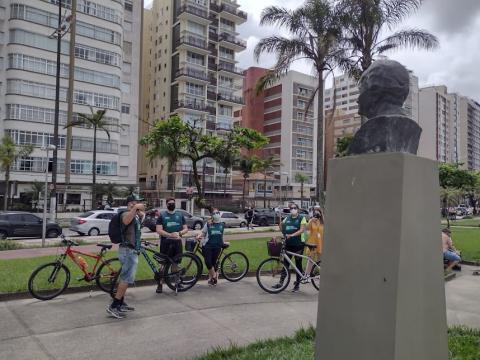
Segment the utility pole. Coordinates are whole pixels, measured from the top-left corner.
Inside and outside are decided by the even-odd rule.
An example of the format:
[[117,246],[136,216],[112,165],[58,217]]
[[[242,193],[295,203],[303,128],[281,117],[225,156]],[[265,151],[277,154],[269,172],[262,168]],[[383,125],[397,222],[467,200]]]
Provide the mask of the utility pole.
[[[72,0],[71,9],[70,41],[69,56],[69,81],[67,99],[68,103],[67,116],[67,125],[71,124],[73,116],[73,100],[74,88],[75,70],[75,55],[76,33],[76,22],[77,0]],[[65,172],[65,182],[64,205],[64,212],[67,204],[67,189],[70,183],[71,167],[71,153],[72,131],[72,127],[68,126],[67,128],[66,145]]]

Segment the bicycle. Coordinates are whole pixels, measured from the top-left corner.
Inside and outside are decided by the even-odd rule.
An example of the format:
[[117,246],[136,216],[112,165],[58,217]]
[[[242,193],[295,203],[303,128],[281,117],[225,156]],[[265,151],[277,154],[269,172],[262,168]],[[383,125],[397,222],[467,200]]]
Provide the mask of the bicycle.
[[[259,285],[263,290],[269,293],[276,294],[281,292],[287,288],[291,279],[291,275],[284,263],[285,259],[297,274],[301,276],[300,283],[304,284],[311,282],[314,287],[317,291],[319,290],[320,274],[320,265],[321,261],[314,261],[310,256],[297,254],[286,250],[285,245],[285,241],[280,241],[281,247],[279,256],[273,256],[262,261],[256,271],[256,278]],[[302,272],[296,267],[292,257],[299,257],[307,260],[307,267],[309,263],[313,267],[308,275],[306,271]],[[316,249],[316,245],[306,243],[303,245],[311,250]]]
[[[76,280],[82,281],[90,282],[95,281],[97,286],[103,291],[109,293],[110,289],[111,280],[116,277],[121,265],[118,258],[105,259],[106,252],[113,247],[111,244],[97,244],[101,249],[98,254],[87,253],[72,249],[73,246],[80,246],[75,241],[67,240],[64,235],[61,235],[61,247],[66,246],[66,249],[59,255],[55,261],[39,266],[30,276],[28,282],[28,290],[33,297],[42,300],[49,300],[54,298],[61,294],[69,285],[71,274],[69,269],[64,263],[67,257],[68,257],[77,265],[84,275]],[[83,256],[95,259],[95,263],[91,271],[88,270],[88,263],[80,256]]]
[[[231,245],[227,242],[224,242],[215,267],[220,270],[223,277],[230,282],[236,282],[245,277],[249,269],[249,261],[246,255],[240,251],[236,251],[228,253],[224,252]],[[196,257],[201,265],[201,275],[203,272],[203,264],[202,260],[198,254],[201,253],[200,247],[200,242],[194,238],[190,238],[186,238],[186,252]]]
[[[195,285],[201,274],[201,264],[192,254],[186,253],[179,254],[172,258],[158,252],[150,247],[157,246],[147,241],[141,241],[142,245],[139,250],[139,255],[143,256],[152,271],[157,285],[163,278],[166,284],[171,290],[175,291],[175,295],[179,292],[185,292]],[[119,273],[112,283],[110,289],[110,293],[113,298],[115,294],[118,281]],[[153,259],[158,265],[158,267],[155,265]],[[149,254],[152,254],[151,258]]]

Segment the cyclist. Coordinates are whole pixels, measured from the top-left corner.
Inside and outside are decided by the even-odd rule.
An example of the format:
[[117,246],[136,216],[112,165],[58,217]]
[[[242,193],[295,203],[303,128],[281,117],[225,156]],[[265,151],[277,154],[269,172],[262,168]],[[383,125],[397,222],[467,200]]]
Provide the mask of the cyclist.
[[[189,231],[184,216],[181,212],[175,211],[175,198],[168,198],[166,202],[167,206],[167,211],[163,211],[159,216],[156,223],[156,231],[160,236],[160,253],[172,258],[183,252],[181,237]],[[160,279],[155,293],[162,293],[163,289],[162,279],[161,281]]]
[[[299,210],[296,204],[293,203],[289,205],[290,213],[283,221],[280,227],[283,234],[285,235],[286,239],[285,249],[290,252],[296,253],[300,255],[303,255],[304,245],[303,236],[307,222],[305,218],[299,214]],[[292,292],[298,292],[301,278],[301,277],[297,272],[296,279]],[[302,257],[295,257],[295,264],[299,271],[302,272]],[[278,284],[274,285],[274,288],[279,288],[281,287],[286,276],[286,274],[282,273]],[[285,258],[284,263],[287,269],[289,269],[289,263]]]
[[202,253],[204,257],[206,266],[208,270],[209,276],[208,284],[213,286],[217,285],[218,279],[218,272],[217,263],[223,244],[224,224],[220,222],[221,220],[220,212],[217,208],[213,208],[211,221],[207,222],[203,228],[201,234],[197,235],[197,240],[203,239],[202,244]]
[[127,197],[127,211],[121,213],[121,221],[124,227],[122,230],[124,240],[119,246],[119,250],[118,254],[119,260],[122,266],[119,278],[119,282],[115,296],[112,303],[107,308],[107,313],[116,318],[120,319],[125,317],[125,312],[136,310],[127,305],[124,300],[125,294],[129,285],[134,283],[138,262],[138,252],[141,242],[141,225],[145,216],[145,207],[141,199],[138,195],[132,194]]

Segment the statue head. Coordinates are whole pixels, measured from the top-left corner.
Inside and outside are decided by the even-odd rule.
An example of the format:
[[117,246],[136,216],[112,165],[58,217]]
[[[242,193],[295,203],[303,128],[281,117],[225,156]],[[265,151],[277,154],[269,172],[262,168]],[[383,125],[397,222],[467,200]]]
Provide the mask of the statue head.
[[364,72],[360,80],[359,89],[360,93],[357,101],[359,105],[359,114],[365,116],[369,119],[384,114],[393,115],[391,114],[404,115],[402,107],[409,94],[409,74],[406,68],[398,62],[391,60],[377,60]]

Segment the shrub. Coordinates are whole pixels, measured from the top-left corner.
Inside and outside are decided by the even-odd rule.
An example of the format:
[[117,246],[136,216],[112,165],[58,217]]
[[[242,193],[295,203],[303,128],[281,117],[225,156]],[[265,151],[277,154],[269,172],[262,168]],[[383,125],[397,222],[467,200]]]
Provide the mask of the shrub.
[[15,241],[9,240],[0,240],[0,251],[14,250],[23,248],[23,245]]

